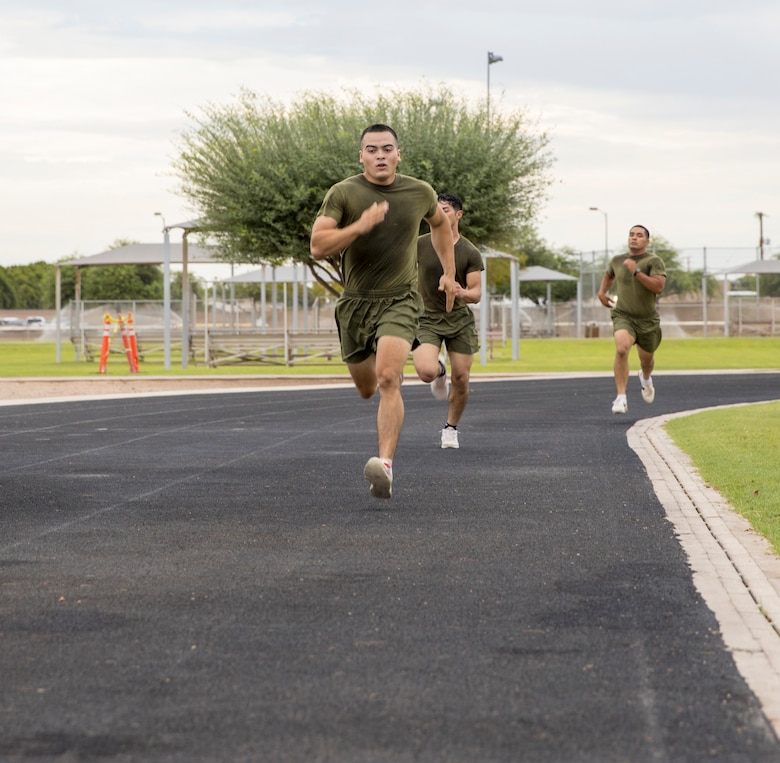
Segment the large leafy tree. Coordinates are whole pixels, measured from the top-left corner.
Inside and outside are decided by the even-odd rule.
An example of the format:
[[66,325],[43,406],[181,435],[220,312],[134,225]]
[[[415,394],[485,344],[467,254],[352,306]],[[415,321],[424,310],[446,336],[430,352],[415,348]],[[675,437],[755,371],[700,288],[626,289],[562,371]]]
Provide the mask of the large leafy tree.
[[14,309],[16,306],[16,296],[12,280],[6,273],[6,269],[0,266],[0,309]]
[[12,309],[34,309],[47,308],[51,306],[46,289],[48,273],[52,267],[43,261],[39,261],[30,264],[9,266],[5,268],[0,267],[0,307]]
[[82,281],[82,300],[93,300],[118,301],[125,300],[161,300],[163,295],[163,275],[158,265],[115,265],[111,266],[83,268]]
[[49,306],[45,289],[47,272],[50,266],[42,260],[25,265],[8,267],[9,274],[15,286],[16,298],[16,308],[27,309],[45,308]]
[[291,260],[305,262],[321,283],[340,278],[337,260],[314,262],[309,253],[309,232],[325,193],[332,184],[363,170],[358,161],[359,136],[364,127],[377,122],[391,125],[399,135],[402,160],[399,171],[429,181],[436,190],[456,193],[464,199],[467,213],[460,231],[479,245],[507,239],[530,223],[546,197],[552,158],[548,150],[549,139],[525,113],[493,114],[489,125],[484,107],[473,108],[447,88],[411,91],[394,90],[374,98],[351,90],[335,95],[308,93],[288,107],[244,90],[232,104],[206,106],[199,115],[188,114],[194,124],[181,135],[181,151],[172,164],[182,193],[203,221],[206,232],[228,261],[279,264]]
[[683,268],[678,251],[663,237],[653,232],[650,243],[649,251],[659,256],[664,262],[667,275],[664,291],[664,296],[679,295],[691,292],[698,292],[701,288],[702,271],[689,271]]

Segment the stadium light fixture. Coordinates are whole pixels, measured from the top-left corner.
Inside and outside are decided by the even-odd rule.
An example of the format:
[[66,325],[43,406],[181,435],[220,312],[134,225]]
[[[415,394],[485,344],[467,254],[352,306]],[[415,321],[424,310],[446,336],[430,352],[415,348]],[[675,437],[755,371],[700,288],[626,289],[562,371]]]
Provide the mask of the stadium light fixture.
[[605,254],[605,264],[608,262],[609,258],[608,231],[608,213],[600,208],[593,206],[589,207],[589,211],[595,211],[599,212],[604,215],[604,238],[605,244],[604,248]]
[[503,57],[492,52],[488,51],[487,56],[487,122],[490,123],[490,66],[495,63],[503,61]]

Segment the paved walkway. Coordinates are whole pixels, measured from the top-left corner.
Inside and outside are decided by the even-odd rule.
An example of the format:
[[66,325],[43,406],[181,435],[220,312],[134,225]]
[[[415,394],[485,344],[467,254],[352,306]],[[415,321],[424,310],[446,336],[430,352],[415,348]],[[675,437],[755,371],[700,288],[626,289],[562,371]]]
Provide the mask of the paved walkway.
[[725,642],[734,655],[738,668],[761,701],[764,711],[776,730],[780,735],[780,559],[766,539],[754,532],[747,520],[737,514],[720,493],[704,483],[687,455],[677,448],[663,427],[673,415],[640,420],[628,433],[628,442],[642,460],[656,492],[676,530],[690,561],[696,586],[716,616]]
[[0,760],[225,761],[483,762],[584,763],[717,760],[774,763],[780,759],[777,719],[778,638],[773,570],[764,566],[765,549],[747,542],[740,527],[664,438],[662,419],[704,406],[777,399],[780,374],[658,374],[655,405],[647,407],[633,389],[627,416],[611,415],[612,380],[603,374],[475,382],[457,452],[436,447],[444,410],[422,385],[405,384],[407,419],[397,457],[394,498],[383,502],[369,498],[361,467],[375,448],[376,401],[361,401],[349,386],[15,404],[0,407]]

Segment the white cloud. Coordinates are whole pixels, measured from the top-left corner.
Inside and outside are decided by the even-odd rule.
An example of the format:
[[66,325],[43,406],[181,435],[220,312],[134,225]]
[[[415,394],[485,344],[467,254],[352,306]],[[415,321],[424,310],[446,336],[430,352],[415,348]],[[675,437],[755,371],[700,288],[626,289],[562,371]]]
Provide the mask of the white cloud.
[[213,9],[209,11],[184,11],[175,13],[165,13],[140,19],[141,24],[148,29],[163,29],[179,35],[218,30],[238,31],[276,29],[306,24],[293,12],[275,11],[238,11]]
[[169,222],[191,218],[168,172],[177,137],[203,105],[230,101],[244,88],[284,101],[304,91],[336,91],[343,86],[367,91],[445,82],[475,103],[485,98],[486,50],[497,52],[505,59],[491,68],[491,104],[494,109],[527,109],[550,134],[556,181],[539,230],[551,244],[591,250],[603,247],[603,222],[587,208],[594,205],[609,211],[610,239],[617,245],[627,227],[641,219],[678,246],[751,246],[757,239],[756,210],[766,211],[765,234],[771,236],[780,208],[776,178],[780,172],[780,102],[775,81],[780,55],[772,38],[780,20],[775,2],[718,0],[660,1],[652,5],[596,0],[585,6],[574,0],[492,0],[449,3],[445,11],[401,0],[389,10],[395,20],[414,10],[419,24],[395,24],[356,0],[336,0],[328,5],[290,0],[282,5],[246,0],[114,3],[29,0],[0,3],[0,188],[0,261],[4,264],[100,251],[117,237],[156,240],[161,210]]

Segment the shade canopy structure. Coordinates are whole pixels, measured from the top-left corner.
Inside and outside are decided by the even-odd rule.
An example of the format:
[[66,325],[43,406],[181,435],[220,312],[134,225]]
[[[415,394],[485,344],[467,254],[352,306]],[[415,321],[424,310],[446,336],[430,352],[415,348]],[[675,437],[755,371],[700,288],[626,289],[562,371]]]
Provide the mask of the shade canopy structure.
[[[287,283],[293,286],[293,330],[298,329],[298,308],[299,304],[298,289],[307,289],[310,283],[315,280],[308,266],[300,262],[284,265],[263,264],[259,268],[223,279],[219,282],[223,285],[247,284],[280,285],[286,288]],[[262,312],[265,313],[266,295],[264,288],[260,295]],[[285,295],[283,307],[285,326],[287,326],[287,303]],[[305,325],[306,319],[307,299],[302,302],[303,320]],[[329,274],[323,273],[324,278]],[[277,297],[274,291],[274,299]]]
[[[581,283],[579,278],[565,273],[540,266],[533,266],[520,270],[519,265],[519,259],[514,255],[488,247],[482,247],[483,259],[487,267],[488,259],[506,259],[510,261],[510,304],[512,331],[513,360],[517,360],[519,356],[519,286],[520,282],[548,282],[548,305],[550,301],[550,282],[557,281],[577,281],[577,337],[581,336],[582,311],[581,304]],[[486,362],[487,326],[489,322],[487,300],[483,299],[481,303],[480,338],[482,349],[481,361],[484,366]],[[483,295],[487,295],[486,269],[483,273],[482,288]]]
[[220,282],[225,284],[236,283],[306,283],[314,280],[308,267],[302,263],[279,266],[266,264],[256,269],[224,279]]
[[[162,265],[165,260],[165,247],[163,243],[135,243],[91,255],[61,262],[58,266],[90,267],[95,266],[141,265]],[[176,264],[183,264],[185,256],[190,264],[225,264],[224,258],[218,258],[216,250],[190,244],[185,248],[183,243],[178,244],[170,243],[170,262]]]
[[521,282],[545,282],[549,283],[555,281],[578,281],[577,277],[573,276],[541,266],[532,266],[519,271],[518,277]]
[[780,259],[773,259],[763,260],[759,259],[751,262],[735,266],[719,271],[719,274],[727,275],[730,274],[780,274]]
[[547,291],[546,295],[547,305],[551,305],[551,282],[570,281],[577,281],[576,336],[581,337],[582,310],[581,307],[581,288],[580,279],[565,273],[541,266],[531,266],[520,271],[518,277],[519,282],[545,282],[547,285]]
[[780,259],[756,260],[738,265],[719,271],[718,275],[723,275],[724,283],[723,293],[724,295],[724,336],[729,336],[729,325],[730,321],[729,310],[729,300],[730,296],[743,296],[729,291],[729,284],[728,275],[780,275]]
[[489,259],[505,259],[510,261],[510,302],[511,324],[512,360],[519,360],[519,282],[517,276],[519,269],[519,259],[514,255],[487,247],[481,249],[485,267],[481,273],[482,298],[480,302],[480,362],[483,366],[487,364],[487,332],[489,321],[489,314],[487,280],[487,264]]
[[[199,230],[197,220],[169,226],[164,229],[164,240],[160,243],[135,243],[101,252],[94,255],[76,258],[58,263],[56,271],[56,290],[55,299],[57,311],[56,340],[56,361],[61,363],[61,327],[60,323],[61,301],[61,267],[72,267],[77,268],[76,285],[76,298],[80,301],[80,268],[87,267],[129,265],[162,265],[164,269],[164,299],[165,367],[170,368],[170,263],[182,264],[182,326],[183,342],[189,331],[189,313],[188,309],[190,294],[189,289],[188,268],[189,264],[226,264],[226,260],[220,257],[215,249],[191,245],[187,240],[188,233]],[[182,243],[170,243],[169,232],[173,227],[183,229]],[[187,367],[187,353],[182,353],[182,366]]]

